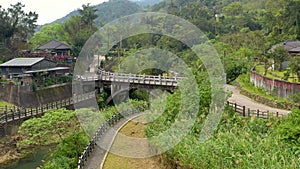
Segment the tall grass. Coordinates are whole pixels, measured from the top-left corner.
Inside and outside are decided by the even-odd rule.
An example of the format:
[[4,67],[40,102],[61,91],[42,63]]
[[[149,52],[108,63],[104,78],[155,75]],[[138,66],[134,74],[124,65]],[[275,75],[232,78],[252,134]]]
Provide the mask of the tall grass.
[[[199,143],[199,132],[201,128],[204,116],[200,114],[193,130],[177,145],[172,149],[166,152],[164,156],[168,161],[172,161],[173,165],[183,168],[203,169],[204,168],[237,168],[241,169],[248,168],[261,168],[265,169],[274,168],[288,168],[292,169],[300,167],[300,159],[293,149],[293,145],[283,139],[281,135],[277,132],[278,127],[282,122],[278,118],[267,120],[255,118],[243,117],[237,115],[228,107],[217,130],[209,140],[204,143]],[[145,129],[148,137],[156,135],[164,130],[169,125],[161,120],[158,120]]]

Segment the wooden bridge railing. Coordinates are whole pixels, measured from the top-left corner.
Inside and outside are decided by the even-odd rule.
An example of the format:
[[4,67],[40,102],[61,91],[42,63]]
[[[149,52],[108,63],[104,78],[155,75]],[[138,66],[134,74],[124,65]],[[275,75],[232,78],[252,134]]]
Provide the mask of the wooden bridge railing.
[[75,103],[76,103],[90,99],[96,96],[94,92],[89,92],[91,93],[87,93],[80,95],[74,96],[70,98],[46,104],[36,107],[29,108],[25,108],[17,107],[13,109],[5,109],[3,113],[0,113],[0,124],[4,124],[10,122],[19,120],[26,119],[39,115],[43,114],[45,111],[53,109],[57,109],[71,105]]
[[113,116],[109,119],[105,121],[97,131],[90,141],[89,143],[84,150],[81,155],[78,159],[78,169],[83,169],[86,164],[88,157],[90,157],[92,153],[95,148],[97,141],[104,136],[104,135],[108,130],[109,128],[113,126],[117,123],[123,118],[134,114],[140,113],[141,112],[137,110],[139,109],[127,109]]
[[264,111],[258,110],[260,109],[254,110],[250,110],[252,109],[248,108],[245,106],[238,105],[237,103],[234,103],[227,101],[227,105],[233,108],[235,112],[240,114],[241,115],[245,117],[255,117],[259,118],[270,119],[272,117],[281,117],[285,115],[287,115],[282,113],[276,112]]

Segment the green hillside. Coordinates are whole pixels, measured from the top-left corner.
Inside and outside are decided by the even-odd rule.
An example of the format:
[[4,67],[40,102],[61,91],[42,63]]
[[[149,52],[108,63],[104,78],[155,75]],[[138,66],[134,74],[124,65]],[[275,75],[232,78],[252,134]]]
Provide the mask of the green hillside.
[[[114,20],[123,16],[129,15],[137,12],[141,11],[142,8],[137,4],[133,2],[126,0],[110,0],[110,1],[102,3],[98,5],[94,6],[97,11],[96,13],[99,17],[95,20],[95,24],[99,26],[100,25],[103,23],[106,23]],[[79,11],[77,10],[75,10],[64,17],[56,20],[52,23],[62,23],[67,20],[71,18],[73,16],[79,15]]]
[[142,7],[145,8],[150,7],[163,1],[161,0],[131,0],[131,1],[136,3]]

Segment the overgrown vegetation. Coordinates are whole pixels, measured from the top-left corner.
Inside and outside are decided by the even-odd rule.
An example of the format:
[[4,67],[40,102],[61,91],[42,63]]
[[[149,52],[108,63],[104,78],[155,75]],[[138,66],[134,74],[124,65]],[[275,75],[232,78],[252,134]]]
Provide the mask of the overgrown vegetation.
[[[297,119],[300,113],[296,110],[281,122],[280,118],[275,118],[267,120],[256,118],[247,118],[237,115],[234,111],[227,107],[222,119],[216,131],[209,140],[203,143],[199,142],[199,134],[201,130],[207,114],[204,108],[200,110],[193,128],[181,142],[173,148],[162,155],[172,164],[174,168],[191,168],[195,169],[210,168],[296,168],[300,167],[300,158],[298,149],[299,145],[298,134],[299,123]],[[147,127],[146,132],[148,137],[156,136],[169,128],[177,120],[178,116],[171,115],[179,113],[180,108],[176,94],[171,96],[167,107],[162,116]]]
[[73,75],[71,74],[67,75],[63,75],[55,77],[43,77],[43,75],[39,75],[36,79],[33,85],[36,85],[36,87],[48,87],[52,85],[67,83],[71,83],[73,78]]

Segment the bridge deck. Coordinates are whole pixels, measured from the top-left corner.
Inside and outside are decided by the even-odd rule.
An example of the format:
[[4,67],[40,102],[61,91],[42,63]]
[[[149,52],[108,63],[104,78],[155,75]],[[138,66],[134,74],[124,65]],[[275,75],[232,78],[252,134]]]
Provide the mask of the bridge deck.
[[179,82],[179,81],[183,79],[183,77],[171,76],[160,76],[144,75],[128,74],[118,73],[114,73],[102,71],[99,71],[98,74],[99,75],[82,76],[81,75],[79,79],[85,81],[98,81],[114,83],[128,83],[132,84],[149,85],[166,86],[170,86],[174,87],[178,86]]

